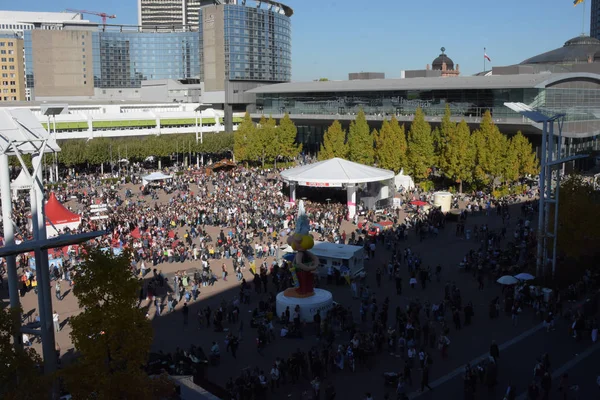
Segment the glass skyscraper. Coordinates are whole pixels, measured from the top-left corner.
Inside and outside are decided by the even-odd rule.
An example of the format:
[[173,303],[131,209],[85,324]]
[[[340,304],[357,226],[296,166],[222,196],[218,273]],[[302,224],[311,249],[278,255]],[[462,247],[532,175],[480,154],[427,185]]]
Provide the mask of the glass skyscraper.
[[233,80],[265,81],[272,82],[288,82],[291,78],[291,23],[289,17],[282,13],[277,13],[267,9],[262,9],[235,4],[224,5],[224,22],[226,79]]
[[95,32],[93,36],[93,58],[94,86],[98,88],[139,88],[143,80],[199,78],[200,70],[200,53],[198,32],[176,32],[162,33],[140,32]]

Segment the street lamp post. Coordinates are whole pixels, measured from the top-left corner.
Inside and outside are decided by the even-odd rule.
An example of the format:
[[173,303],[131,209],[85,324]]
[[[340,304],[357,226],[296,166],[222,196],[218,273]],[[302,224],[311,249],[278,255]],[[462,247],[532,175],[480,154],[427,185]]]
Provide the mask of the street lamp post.
[[[556,183],[552,191],[552,176],[553,168],[561,166],[570,161],[587,157],[587,155],[574,155],[564,158],[560,158],[562,154],[562,130],[565,114],[548,115],[536,110],[525,104],[508,102],[504,105],[535,123],[542,123],[542,142],[540,160],[539,187],[539,205],[538,226],[536,271],[538,276],[545,276],[548,259],[548,239],[553,239],[553,248],[551,262],[551,267],[552,278],[554,278],[556,270],[559,200],[560,182],[560,176],[558,168]],[[550,226],[550,204],[554,204],[554,210],[553,227]],[[554,133],[555,122],[558,127],[558,136]]]

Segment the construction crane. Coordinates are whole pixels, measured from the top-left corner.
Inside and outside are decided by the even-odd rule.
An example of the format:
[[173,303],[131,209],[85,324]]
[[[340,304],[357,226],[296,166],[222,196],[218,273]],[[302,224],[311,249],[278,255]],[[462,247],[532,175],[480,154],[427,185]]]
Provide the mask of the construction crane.
[[112,19],[116,18],[116,15],[112,15],[102,12],[89,11],[85,10],[67,9],[66,11],[78,13],[82,14],[86,14],[99,16],[103,19],[102,20],[103,25],[106,25],[106,20],[107,18]]

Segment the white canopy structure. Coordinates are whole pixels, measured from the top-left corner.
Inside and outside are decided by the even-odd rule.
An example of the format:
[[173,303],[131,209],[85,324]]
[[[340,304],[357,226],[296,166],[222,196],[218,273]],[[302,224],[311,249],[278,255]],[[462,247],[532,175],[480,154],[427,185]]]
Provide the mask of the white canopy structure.
[[142,182],[144,186],[151,182],[164,180],[171,179],[172,179],[172,175],[168,175],[161,173],[163,172],[157,171],[159,172],[154,172],[148,175],[142,177]]
[[356,194],[357,184],[364,183],[386,181],[394,178],[394,172],[387,170],[364,165],[339,158],[334,158],[324,161],[289,169],[284,171],[280,174],[283,179],[290,184],[290,202],[295,202],[296,198],[296,185],[312,187],[346,187],[348,196],[347,204],[350,218],[354,217],[356,210]]
[[402,168],[399,174],[395,176],[394,180],[395,182],[396,190],[400,190],[402,188],[405,190],[411,190],[415,187],[414,180],[409,175],[405,175],[403,170]]
[[22,169],[18,177],[11,182],[11,187],[13,198],[16,199],[19,191],[25,190],[29,190],[32,188],[32,184],[31,180],[27,176],[25,170]]

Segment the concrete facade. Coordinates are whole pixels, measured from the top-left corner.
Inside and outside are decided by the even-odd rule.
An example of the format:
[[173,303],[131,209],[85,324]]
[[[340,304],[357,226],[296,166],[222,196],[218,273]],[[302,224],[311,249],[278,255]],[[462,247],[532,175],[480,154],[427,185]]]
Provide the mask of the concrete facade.
[[203,7],[203,29],[202,33],[203,43],[203,55],[202,59],[203,67],[203,78],[205,91],[210,92],[221,91],[225,91],[225,46],[224,23],[224,8],[221,6],[207,6]]
[[138,24],[145,30],[168,29],[180,29],[184,26],[191,30],[197,30],[198,26],[198,16],[201,0],[137,0],[138,14]]
[[36,97],[51,97],[59,93],[63,96],[94,96],[94,88],[92,42],[92,32],[79,30],[35,30],[31,32],[32,43],[33,67],[35,74],[35,91]]
[[23,40],[16,35],[12,34],[0,34],[0,103],[12,101],[22,101],[26,99],[25,80],[24,63],[23,58],[24,45]]
[[349,73],[348,75],[348,79],[350,80],[354,80],[375,79],[385,79],[385,73],[375,72],[360,72],[356,73]]

